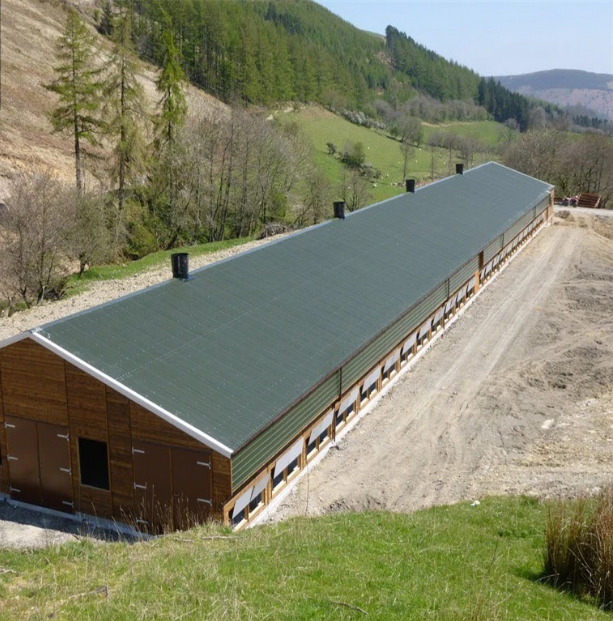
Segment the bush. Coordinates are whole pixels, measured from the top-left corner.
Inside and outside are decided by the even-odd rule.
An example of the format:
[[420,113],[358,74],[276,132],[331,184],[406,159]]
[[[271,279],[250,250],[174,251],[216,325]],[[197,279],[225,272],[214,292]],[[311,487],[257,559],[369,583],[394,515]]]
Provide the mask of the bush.
[[599,495],[592,511],[584,499],[571,504],[561,504],[549,512],[546,527],[546,547],[544,555],[544,567],[545,577],[557,588],[563,590],[571,590],[579,595],[592,596],[602,608],[609,610],[613,609],[613,486],[609,486]]

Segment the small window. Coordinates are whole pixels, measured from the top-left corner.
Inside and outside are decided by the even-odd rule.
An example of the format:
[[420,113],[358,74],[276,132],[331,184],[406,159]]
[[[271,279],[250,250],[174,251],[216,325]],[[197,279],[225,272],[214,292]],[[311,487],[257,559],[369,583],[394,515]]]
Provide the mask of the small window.
[[79,438],[79,455],[81,484],[105,490],[109,490],[108,455],[106,442],[83,438]]

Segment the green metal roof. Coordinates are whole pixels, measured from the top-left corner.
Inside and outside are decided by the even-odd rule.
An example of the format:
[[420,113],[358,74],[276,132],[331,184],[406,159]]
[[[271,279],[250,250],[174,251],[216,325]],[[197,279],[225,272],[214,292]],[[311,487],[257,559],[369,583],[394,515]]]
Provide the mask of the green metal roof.
[[331,220],[258,249],[194,272],[188,282],[173,280],[42,327],[38,333],[56,345],[235,451],[400,315],[450,275],[549,193],[552,186],[494,163],[490,163],[348,215],[345,221]]

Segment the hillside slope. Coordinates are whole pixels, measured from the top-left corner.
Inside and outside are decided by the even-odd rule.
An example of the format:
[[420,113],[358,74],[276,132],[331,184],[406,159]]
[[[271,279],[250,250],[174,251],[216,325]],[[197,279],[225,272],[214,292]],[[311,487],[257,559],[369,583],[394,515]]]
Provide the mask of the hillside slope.
[[[47,169],[71,181],[75,173],[72,157],[72,142],[70,137],[51,133],[51,126],[46,116],[55,104],[55,96],[45,90],[42,85],[52,81],[56,41],[63,31],[67,6],[76,6],[87,18],[94,3],[74,0],[4,0],[1,7],[2,15],[2,56],[0,130],[0,201],[7,197],[9,182],[20,170]],[[142,62],[142,79],[152,111],[157,98],[154,82],[156,69]],[[190,104],[214,109],[225,107],[220,101],[193,87],[189,87]],[[109,49],[109,42],[97,34],[102,49]]]
[[524,95],[541,99],[554,103],[563,107],[570,106],[582,106],[590,109],[600,115],[613,120],[613,74],[600,74],[576,70],[561,70],[557,69],[520,75],[508,76],[501,76],[494,78],[507,88]]

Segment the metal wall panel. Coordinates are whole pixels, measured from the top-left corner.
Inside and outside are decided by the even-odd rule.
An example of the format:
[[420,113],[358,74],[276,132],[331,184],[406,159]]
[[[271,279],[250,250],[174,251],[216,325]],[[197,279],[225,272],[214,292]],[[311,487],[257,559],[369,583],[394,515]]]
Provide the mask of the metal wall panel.
[[340,396],[339,385],[340,378],[338,370],[308,396],[297,404],[256,438],[233,456],[232,461],[232,488],[236,489],[265,464],[303,429],[319,415],[336,399]]
[[449,290],[450,294],[454,293],[460,287],[470,278],[472,277],[479,268],[479,256],[476,256],[469,262],[455,273],[449,280]]
[[498,253],[502,249],[503,243],[503,236],[501,235],[492,242],[484,249],[483,254],[483,262],[486,263]]
[[378,337],[344,366],[342,370],[342,391],[347,390],[367,371],[407,335],[437,309],[446,300],[447,286],[446,280],[399,320]]
[[504,233],[504,245],[506,245],[515,237],[530,223],[533,218],[533,210],[532,210],[526,214],[518,220]]
[[549,204],[549,198],[546,198],[539,202],[535,209],[536,216],[540,215],[544,211],[548,208]]

